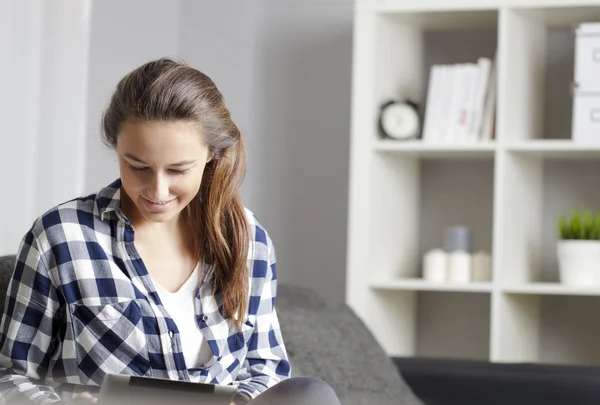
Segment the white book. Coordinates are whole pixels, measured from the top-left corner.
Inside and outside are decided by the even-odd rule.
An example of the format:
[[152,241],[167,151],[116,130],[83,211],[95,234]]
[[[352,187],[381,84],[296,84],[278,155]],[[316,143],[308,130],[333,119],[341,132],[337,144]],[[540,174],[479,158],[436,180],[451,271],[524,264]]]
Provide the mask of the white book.
[[473,141],[469,137],[469,131],[473,115],[475,100],[475,89],[477,84],[478,72],[478,68],[476,64],[469,63],[462,66],[462,70],[460,92],[459,107],[457,121],[457,128],[455,134],[455,141],[461,143]]
[[442,66],[436,65],[432,65],[430,72],[429,86],[427,95],[425,116],[422,137],[423,141],[428,142],[435,142],[438,140],[441,127],[439,124],[439,117],[442,106],[441,96],[443,95],[442,70]]
[[480,140],[484,141],[488,141],[492,140],[496,105],[496,91],[497,85],[496,64],[492,62],[488,88],[483,115],[481,132],[480,135]]
[[449,88],[449,101],[447,105],[448,115],[446,123],[445,142],[450,143],[457,143],[459,132],[459,123],[461,108],[461,100],[463,92],[463,82],[466,75],[466,68],[464,64],[456,64],[451,66],[451,76]]
[[477,65],[478,74],[477,75],[477,84],[475,89],[474,102],[474,107],[471,124],[469,130],[469,138],[474,141],[479,141],[483,119],[483,115],[488,87],[490,80],[490,74],[492,62],[489,58],[479,58]]
[[437,131],[435,135],[436,142],[443,143],[447,143],[447,137],[448,125],[450,118],[449,106],[451,102],[452,93],[453,77],[454,67],[450,65],[440,65],[440,72],[439,89],[438,114],[436,114],[437,125],[436,123]]

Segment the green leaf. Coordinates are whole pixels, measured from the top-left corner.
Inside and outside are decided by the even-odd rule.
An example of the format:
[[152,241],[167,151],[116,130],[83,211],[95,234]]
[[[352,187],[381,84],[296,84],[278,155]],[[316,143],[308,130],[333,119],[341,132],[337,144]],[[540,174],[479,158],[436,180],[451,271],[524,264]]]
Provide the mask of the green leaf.
[[583,239],[588,240],[593,239],[593,221],[591,212],[590,212],[586,210],[582,212],[582,228],[581,232],[582,236],[581,239]]
[[571,235],[572,239],[581,239],[581,232],[582,228],[581,223],[581,219],[578,212],[577,211],[573,211],[571,217]]
[[593,225],[593,238],[590,239],[599,240],[600,238],[600,214],[596,214],[594,218]]
[[564,214],[561,214],[558,221],[558,235],[559,239],[565,240],[566,239],[570,239],[570,228],[567,219]]

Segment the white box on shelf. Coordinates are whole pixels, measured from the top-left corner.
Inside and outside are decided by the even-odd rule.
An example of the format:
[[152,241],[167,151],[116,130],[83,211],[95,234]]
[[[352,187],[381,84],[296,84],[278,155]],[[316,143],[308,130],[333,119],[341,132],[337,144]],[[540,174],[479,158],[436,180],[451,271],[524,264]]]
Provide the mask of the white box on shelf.
[[600,91],[590,92],[577,90],[574,94],[573,101],[572,130],[572,138],[574,142],[589,143],[600,143]]
[[575,60],[574,75],[575,87],[581,90],[600,90],[600,76],[598,73],[600,70],[600,23],[584,23],[577,26],[575,33],[576,37],[575,42]]

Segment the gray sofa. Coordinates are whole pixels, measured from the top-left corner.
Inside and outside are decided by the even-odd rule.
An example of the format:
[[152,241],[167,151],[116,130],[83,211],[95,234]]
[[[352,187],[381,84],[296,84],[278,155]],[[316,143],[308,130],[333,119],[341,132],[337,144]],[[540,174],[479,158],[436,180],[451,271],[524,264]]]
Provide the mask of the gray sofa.
[[[318,377],[329,383],[337,393],[343,405],[422,405],[401,376],[393,362],[376,342],[373,336],[349,307],[342,303],[329,303],[309,289],[302,287],[280,284],[278,289],[277,310],[284,338],[292,366],[292,376],[304,375]],[[0,311],[4,308],[5,294],[14,264],[14,256],[0,257]]]

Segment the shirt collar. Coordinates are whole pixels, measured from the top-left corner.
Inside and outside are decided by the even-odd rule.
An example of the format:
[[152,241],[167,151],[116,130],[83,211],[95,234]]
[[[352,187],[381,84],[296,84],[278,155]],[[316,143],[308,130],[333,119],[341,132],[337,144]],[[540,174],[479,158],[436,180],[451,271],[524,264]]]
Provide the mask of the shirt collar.
[[104,220],[106,216],[110,217],[113,213],[118,215],[121,211],[121,179],[119,178],[109,185],[98,192],[96,196],[96,211],[101,220]]

